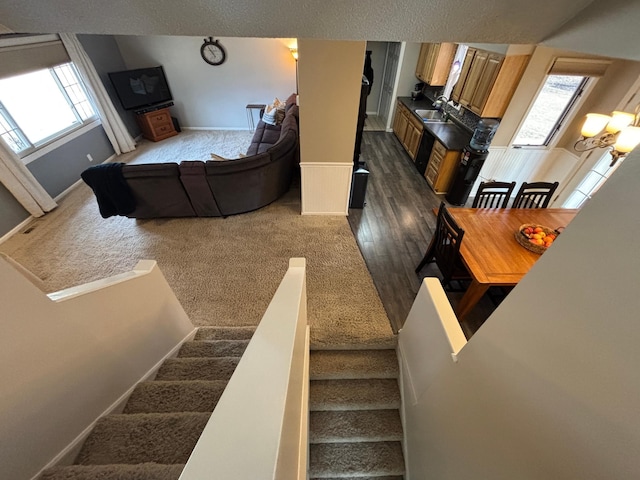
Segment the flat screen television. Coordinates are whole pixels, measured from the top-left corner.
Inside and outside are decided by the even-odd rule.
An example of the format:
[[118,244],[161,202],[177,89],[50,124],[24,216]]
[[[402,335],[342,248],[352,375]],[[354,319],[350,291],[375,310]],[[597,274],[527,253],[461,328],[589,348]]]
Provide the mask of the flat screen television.
[[136,110],[172,101],[172,97],[162,65],[156,67],[145,68],[116,72],[112,72],[108,74],[120,101],[124,109],[129,110]]

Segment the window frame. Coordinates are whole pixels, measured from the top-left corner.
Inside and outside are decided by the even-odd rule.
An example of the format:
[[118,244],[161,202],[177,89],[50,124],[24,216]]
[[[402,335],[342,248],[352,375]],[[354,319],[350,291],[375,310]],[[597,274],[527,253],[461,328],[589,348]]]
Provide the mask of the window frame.
[[543,145],[528,145],[514,143],[517,137],[546,83],[548,77],[557,74],[547,73],[542,79],[535,94],[532,99],[518,126],[514,131],[510,143],[511,148],[519,149],[542,150],[550,150],[556,147],[560,139],[568,129],[569,125],[573,120],[576,113],[589,96],[597,83],[600,77],[592,77],[585,75],[581,75],[585,79],[581,87],[580,95],[574,95],[574,99],[569,106],[557,120],[554,127],[548,135]]
[[[97,125],[101,124],[99,114],[93,100],[84,84],[83,78],[73,63],[70,61],[63,64],[41,70],[47,70],[56,84],[76,119],[78,122],[63,129],[35,143],[30,141],[20,126],[13,118],[10,111],[0,102],[0,115],[13,131],[28,147],[19,152],[13,152],[26,164],[27,164],[49,151],[48,147],[55,143],[61,142],[65,143],[75,137],[75,133],[81,130],[85,132],[86,127],[92,128]],[[83,120],[81,114],[76,107],[70,95],[55,69],[65,65],[69,65],[78,82],[79,86],[82,90],[93,111],[93,116]]]

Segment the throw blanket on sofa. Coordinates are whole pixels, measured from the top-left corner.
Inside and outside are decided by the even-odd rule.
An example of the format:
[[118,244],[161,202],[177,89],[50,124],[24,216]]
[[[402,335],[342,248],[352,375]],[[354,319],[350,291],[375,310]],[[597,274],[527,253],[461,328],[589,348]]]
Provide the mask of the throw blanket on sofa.
[[96,197],[100,213],[103,218],[107,218],[116,215],[127,215],[134,211],[136,204],[134,197],[130,188],[124,178],[122,172],[123,163],[109,163],[91,167],[82,172],[81,177],[92,189]]

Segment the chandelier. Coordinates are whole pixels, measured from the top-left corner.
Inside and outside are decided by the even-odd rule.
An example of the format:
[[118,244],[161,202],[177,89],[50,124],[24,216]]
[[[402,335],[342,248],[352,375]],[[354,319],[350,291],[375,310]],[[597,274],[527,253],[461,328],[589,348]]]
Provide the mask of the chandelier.
[[611,148],[612,161],[610,166],[612,166],[640,143],[640,105],[638,105],[633,113],[615,111],[610,115],[591,113],[587,114],[586,119],[581,130],[582,138],[575,143],[574,150],[581,152],[592,150],[596,148]]

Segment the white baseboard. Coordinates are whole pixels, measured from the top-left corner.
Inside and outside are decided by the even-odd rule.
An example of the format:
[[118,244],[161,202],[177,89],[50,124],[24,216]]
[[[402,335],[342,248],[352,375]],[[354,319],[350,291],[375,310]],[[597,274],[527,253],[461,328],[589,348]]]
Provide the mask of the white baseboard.
[[196,327],[187,335],[172,349],[147,372],[130,388],[125,392],[114,402],[97,418],[89,425],[70,443],[37,473],[30,480],[37,480],[47,468],[51,468],[57,465],[71,465],[81,449],[82,445],[93,429],[100,418],[110,414],[122,412],[129,397],[138,384],[151,378],[155,375],[164,361],[168,359],[176,356],[180,348],[184,343],[193,339],[198,329]]
[[25,227],[32,221],[36,219],[34,218],[36,217],[30,216],[15,227],[10,231],[5,234],[4,236],[0,237],[0,244],[1,244],[17,233]]
[[205,131],[249,131],[251,130],[247,127],[248,128],[241,127],[243,128],[237,127],[181,127],[181,130]]

